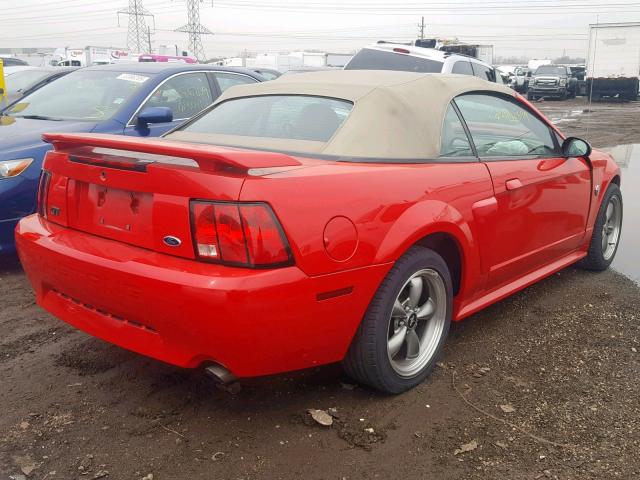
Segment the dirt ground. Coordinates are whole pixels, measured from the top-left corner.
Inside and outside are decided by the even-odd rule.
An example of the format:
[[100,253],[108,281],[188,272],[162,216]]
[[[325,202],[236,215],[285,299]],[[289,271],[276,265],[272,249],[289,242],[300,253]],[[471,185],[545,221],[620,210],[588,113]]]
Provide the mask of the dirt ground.
[[[26,278],[15,260],[5,260],[0,269],[0,479],[263,479],[501,479],[640,479],[640,322],[640,288],[614,270],[596,274],[569,268],[454,326],[440,365],[423,385],[401,396],[386,396],[348,382],[337,365],[293,374],[243,381],[240,389],[220,389],[200,372],[180,370],[114,347],[72,329],[36,307]],[[640,104],[593,104],[591,116],[570,113],[588,108],[584,100],[538,103],[549,116],[570,120],[559,123],[567,133],[586,137],[599,147],[640,141]],[[307,409],[333,409],[333,426],[323,427],[310,420]]]

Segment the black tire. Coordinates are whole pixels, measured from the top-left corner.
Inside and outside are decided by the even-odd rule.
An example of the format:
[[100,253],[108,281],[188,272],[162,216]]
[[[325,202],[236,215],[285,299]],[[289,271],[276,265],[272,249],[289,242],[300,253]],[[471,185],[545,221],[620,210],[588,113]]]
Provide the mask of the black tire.
[[[415,245],[400,258],[382,282],[369,306],[343,361],[343,367],[347,374],[357,381],[387,393],[397,394],[417,386],[429,375],[440,355],[449,330],[451,320],[453,292],[450,271],[442,257],[432,250]],[[395,371],[389,358],[387,347],[391,313],[395,300],[405,284],[415,273],[424,269],[432,269],[440,276],[444,283],[446,294],[446,319],[436,349],[428,362],[421,370],[411,377],[402,376]]]
[[619,198],[621,211],[620,213],[622,222],[623,207],[622,196],[620,189],[617,184],[611,183],[607,189],[604,195],[597,215],[587,256],[578,262],[578,266],[585,269],[595,271],[602,271],[607,269],[610,265],[615,257],[619,244],[619,238],[612,255],[607,259],[604,255],[602,247],[603,233],[603,227],[606,220],[606,209],[612,197],[616,196]]
[[531,93],[527,93],[527,98],[529,101],[533,101],[535,100],[535,96]]

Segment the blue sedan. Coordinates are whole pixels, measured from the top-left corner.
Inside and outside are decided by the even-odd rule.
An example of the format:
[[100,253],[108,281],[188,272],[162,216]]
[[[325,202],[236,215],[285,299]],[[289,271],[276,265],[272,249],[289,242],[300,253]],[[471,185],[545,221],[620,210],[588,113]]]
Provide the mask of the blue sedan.
[[13,231],[18,219],[35,212],[37,186],[44,155],[52,147],[41,140],[43,132],[88,132],[118,134],[136,136],[159,136],[208,106],[226,89],[234,85],[264,81],[263,77],[250,70],[200,65],[141,63],[91,67],[75,71],[37,90],[6,109],[0,115],[0,254],[15,252]]

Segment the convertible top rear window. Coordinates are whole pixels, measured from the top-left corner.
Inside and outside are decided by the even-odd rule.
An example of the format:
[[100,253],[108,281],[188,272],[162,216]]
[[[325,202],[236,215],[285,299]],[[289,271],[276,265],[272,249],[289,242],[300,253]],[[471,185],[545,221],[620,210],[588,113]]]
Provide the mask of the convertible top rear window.
[[266,95],[260,96],[234,98],[221,103],[198,119],[182,128],[182,131],[195,133],[255,137],[262,137],[320,142],[327,142],[337,130],[351,111],[353,104],[344,100],[315,96],[289,95]]
[[359,51],[347,65],[344,70],[383,70],[402,71],[422,73],[441,73],[444,62],[411,56],[406,54],[369,49],[366,48]]

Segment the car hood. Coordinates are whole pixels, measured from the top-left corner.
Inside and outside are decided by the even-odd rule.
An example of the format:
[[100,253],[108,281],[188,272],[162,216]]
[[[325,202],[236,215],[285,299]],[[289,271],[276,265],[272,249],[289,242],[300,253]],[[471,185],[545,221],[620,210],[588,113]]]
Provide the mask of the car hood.
[[28,119],[5,116],[0,116],[0,159],[14,157],[15,152],[43,145],[47,145],[42,140],[42,134],[46,132],[90,132],[98,125],[94,122],[62,121],[55,121]]

